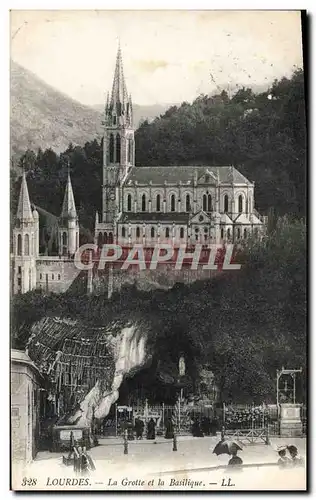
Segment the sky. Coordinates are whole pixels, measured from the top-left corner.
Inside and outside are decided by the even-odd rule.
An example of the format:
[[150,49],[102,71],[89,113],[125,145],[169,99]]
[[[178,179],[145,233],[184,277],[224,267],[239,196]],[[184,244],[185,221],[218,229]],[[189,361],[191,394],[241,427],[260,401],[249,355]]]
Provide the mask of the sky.
[[11,12],[11,58],[34,73],[47,83],[85,105],[104,104],[106,92],[111,90],[118,40],[121,44],[127,91],[132,94],[133,102],[142,105],[177,103],[194,100],[201,93],[212,93],[218,88],[234,89],[238,85],[268,85],[276,78],[291,75],[294,67],[303,67],[300,11],[119,11],[83,10],[28,11],[16,10]]

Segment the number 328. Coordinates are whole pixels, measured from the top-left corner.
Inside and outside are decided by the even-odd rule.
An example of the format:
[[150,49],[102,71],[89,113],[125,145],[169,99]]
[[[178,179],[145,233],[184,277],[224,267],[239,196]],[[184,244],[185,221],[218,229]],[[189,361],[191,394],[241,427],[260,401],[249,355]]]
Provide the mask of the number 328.
[[24,486],[35,486],[37,483],[37,479],[33,478],[29,478],[25,477],[22,480],[22,481],[21,485]]

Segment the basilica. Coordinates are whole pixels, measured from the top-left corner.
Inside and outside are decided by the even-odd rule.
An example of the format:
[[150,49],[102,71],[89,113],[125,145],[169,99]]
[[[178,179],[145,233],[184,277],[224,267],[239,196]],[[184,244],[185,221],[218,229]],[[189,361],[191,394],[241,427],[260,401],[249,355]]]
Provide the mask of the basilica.
[[[254,183],[245,178],[233,165],[223,166],[192,165],[182,166],[135,166],[135,146],[132,99],[127,90],[123,70],[122,54],[119,46],[116,61],[112,90],[108,95],[105,109],[103,154],[102,213],[96,213],[94,236],[95,244],[114,243],[127,247],[139,243],[150,249],[158,243],[171,243],[175,248],[181,245],[193,246],[198,243],[205,245],[244,241],[252,237],[261,237],[265,229],[266,219],[258,214],[255,208],[254,195]],[[58,256],[39,255],[39,217],[37,209],[30,202],[25,172],[23,173],[17,212],[13,229],[12,288],[13,293],[23,293],[36,288],[62,293],[68,289],[72,280],[73,257],[79,246],[79,224],[70,175],[65,188],[65,194],[58,225]]]

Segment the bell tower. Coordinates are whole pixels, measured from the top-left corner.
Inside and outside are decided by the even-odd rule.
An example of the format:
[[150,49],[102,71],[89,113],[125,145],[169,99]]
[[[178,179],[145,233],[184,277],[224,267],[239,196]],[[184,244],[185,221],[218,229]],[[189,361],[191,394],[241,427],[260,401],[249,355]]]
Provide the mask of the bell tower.
[[102,213],[98,225],[95,229],[96,238],[100,231],[104,234],[110,234],[115,235],[115,222],[122,209],[121,187],[130,169],[135,163],[135,148],[132,103],[131,96],[127,94],[127,89],[124,77],[121,49],[119,45],[117,54],[111,95],[108,94],[105,109],[103,145],[103,176],[102,199]]

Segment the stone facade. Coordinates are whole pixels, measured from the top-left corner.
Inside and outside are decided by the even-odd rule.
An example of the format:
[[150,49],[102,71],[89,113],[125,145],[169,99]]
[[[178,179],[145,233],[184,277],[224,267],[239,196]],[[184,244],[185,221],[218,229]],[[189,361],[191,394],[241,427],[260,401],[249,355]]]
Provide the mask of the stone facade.
[[116,242],[120,245],[126,247],[139,243],[151,248],[158,243],[169,243],[175,247],[184,244],[190,246],[197,244],[215,244],[245,240],[251,237],[261,237],[264,230],[264,218],[257,213],[254,207],[254,183],[249,181],[234,166],[180,166],[136,167],[132,107],[132,99],[128,96],[124,78],[121,52],[119,47],[117,56],[111,97],[107,100],[104,125],[103,183],[102,192],[102,210],[101,217],[96,213],[95,236],[95,243],[99,245]]

